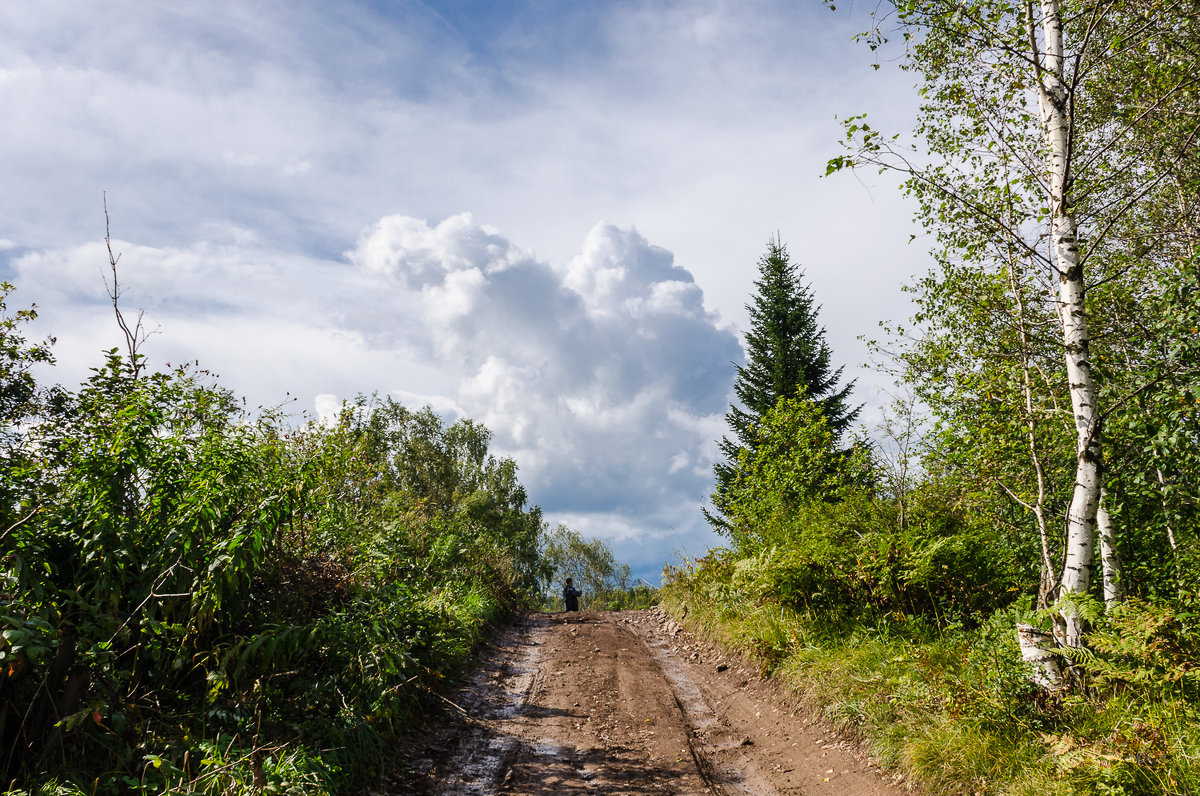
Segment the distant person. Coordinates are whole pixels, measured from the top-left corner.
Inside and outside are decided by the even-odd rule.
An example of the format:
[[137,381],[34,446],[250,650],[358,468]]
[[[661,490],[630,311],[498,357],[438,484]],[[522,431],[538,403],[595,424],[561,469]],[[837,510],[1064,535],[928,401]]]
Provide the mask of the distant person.
[[577,612],[579,609],[578,599],[581,594],[580,590],[575,589],[572,578],[568,577],[563,588],[563,598],[566,612]]

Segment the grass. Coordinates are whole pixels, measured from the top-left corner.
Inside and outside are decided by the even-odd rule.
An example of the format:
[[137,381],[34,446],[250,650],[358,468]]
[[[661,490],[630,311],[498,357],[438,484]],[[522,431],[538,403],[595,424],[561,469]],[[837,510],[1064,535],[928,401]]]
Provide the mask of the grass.
[[889,616],[870,622],[814,616],[739,597],[726,584],[680,575],[662,589],[661,605],[690,630],[753,656],[765,674],[775,674],[847,736],[862,742],[883,767],[902,773],[928,794],[995,794],[999,796],[1129,796],[1200,793],[1200,711],[1194,690],[1182,681],[1155,680],[1153,691],[1114,680],[1083,694],[1054,697],[1038,692],[1030,684],[1016,645],[1015,614],[1001,611],[972,629],[956,624],[937,626],[916,618]]

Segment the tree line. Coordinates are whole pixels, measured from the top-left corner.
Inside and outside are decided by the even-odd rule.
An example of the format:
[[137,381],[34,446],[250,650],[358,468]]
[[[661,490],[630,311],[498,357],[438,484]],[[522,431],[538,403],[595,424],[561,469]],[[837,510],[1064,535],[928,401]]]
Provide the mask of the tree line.
[[[519,608],[539,608],[559,571],[587,565],[585,584],[621,604],[620,566],[604,544],[563,528],[548,536],[540,508],[530,504],[513,460],[489,453],[490,431],[467,418],[448,423],[429,409],[412,410],[389,398],[361,396],[332,419],[297,421],[278,408],[250,412],[210,374],[193,364],[157,371],[146,364],[140,319],[123,322],[114,256],[110,294],[128,346],[111,350],[78,389],[38,383],[34,372],[52,364],[51,347],[25,338],[34,308],[7,312],[13,286],[0,287],[0,775],[6,793],[342,793],[376,783],[399,763],[394,740],[440,700],[437,692],[472,663],[475,647],[489,627]],[[564,537],[578,543],[569,550],[554,547]]]

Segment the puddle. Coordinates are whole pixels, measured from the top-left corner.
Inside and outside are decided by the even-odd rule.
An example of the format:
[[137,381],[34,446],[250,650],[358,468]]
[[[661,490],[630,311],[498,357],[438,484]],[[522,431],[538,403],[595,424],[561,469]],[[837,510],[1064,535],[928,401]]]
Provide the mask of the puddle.
[[[520,649],[518,653],[509,659],[499,689],[492,673],[482,671],[471,679],[467,688],[464,707],[472,718],[487,725],[502,724],[516,718],[525,706],[536,684],[542,646],[537,640],[545,628],[524,626],[516,630],[511,639],[506,638],[496,646],[500,649]],[[492,732],[496,727],[475,726],[458,744],[459,751],[446,763],[446,771],[456,772],[451,780],[444,783],[442,793],[458,796],[495,793],[506,760],[511,756],[519,740],[512,733]]]

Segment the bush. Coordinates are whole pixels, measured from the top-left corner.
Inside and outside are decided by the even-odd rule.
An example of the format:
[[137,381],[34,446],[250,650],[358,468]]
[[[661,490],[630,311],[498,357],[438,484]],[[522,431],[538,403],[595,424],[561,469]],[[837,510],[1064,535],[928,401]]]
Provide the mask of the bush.
[[348,407],[335,424],[289,427],[272,412],[252,419],[201,371],[139,372],[113,352],[76,394],[59,389],[5,446],[24,455],[0,455],[3,483],[21,483],[6,509],[20,519],[0,536],[6,563],[0,573],[0,774],[11,789],[122,793],[134,788],[167,791],[341,792],[369,782],[387,765],[389,737],[403,728],[445,679],[462,670],[488,625],[527,601],[539,580],[540,509],[527,507],[512,463],[487,456],[487,430],[465,420],[447,427],[429,411],[413,413],[390,401]]

